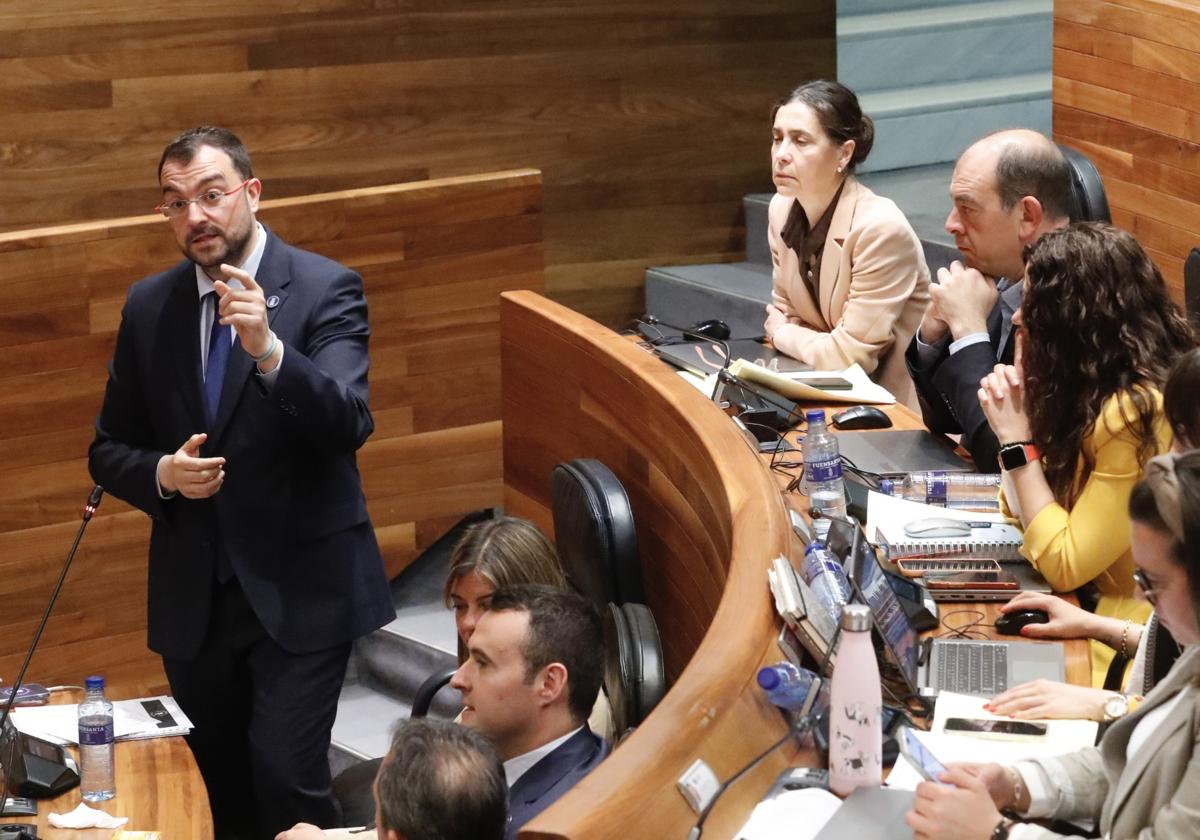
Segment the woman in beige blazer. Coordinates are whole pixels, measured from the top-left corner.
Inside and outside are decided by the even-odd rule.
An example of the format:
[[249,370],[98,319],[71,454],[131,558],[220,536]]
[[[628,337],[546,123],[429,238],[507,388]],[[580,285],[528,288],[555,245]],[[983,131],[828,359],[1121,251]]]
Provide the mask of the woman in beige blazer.
[[1185,649],[1167,676],[1127,715],[1118,698],[1109,713],[1117,719],[1097,746],[1055,758],[1020,762],[1013,766],[967,764],[953,765],[941,777],[942,784],[927,782],[918,787],[913,809],[906,818],[917,840],[990,840],[1066,837],[1030,823],[1009,821],[1000,810],[1026,817],[1096,822],[1101,835],[1112,840],[1200,837],[1200,449],[1180,455],[1170,454],[1152,458],[1130,498],[1135,578],[1163,624]]
[[853,169],[869,155],[873,142],[873,123],[861,110],[855,94],[840,83],[821,80],[800,85],[774,113],[772,171],[777,193],[770,203],[768,236],[773,260],[773,291],[763,330],[778,350],[823,370],[837,370],[856,363],[902,401],[913,403],[915,395],[902,358],[929,302],[929,274],[919,240],[901,211],[888,199],[876,195],[852,176]]

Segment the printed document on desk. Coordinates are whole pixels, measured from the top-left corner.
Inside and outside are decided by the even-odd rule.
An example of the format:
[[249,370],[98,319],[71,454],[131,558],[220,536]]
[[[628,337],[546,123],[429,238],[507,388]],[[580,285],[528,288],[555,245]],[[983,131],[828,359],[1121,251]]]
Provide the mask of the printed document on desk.
[[[114,701],[114,734],[117,741],[144,739],[187,734],[193,725],[171,696],[164,696]],[[60,745],[77,744],[78,734],[78,704],[53,704],[45,706],[13,709],[11,718],[19,731]]]
[[[813,371],[784,374],[770,370],[742,359],[737,359],[728,367],[731,373],[750,382],[764,385],[793,400],[822,403],[879,404],[895,404],[895,398],[889,391],[871,380],[859,365],[855,364],[841,371]],[[848,380],[852,387],[846,390],[825,390],[806,384],[805,379],[835,376]]]

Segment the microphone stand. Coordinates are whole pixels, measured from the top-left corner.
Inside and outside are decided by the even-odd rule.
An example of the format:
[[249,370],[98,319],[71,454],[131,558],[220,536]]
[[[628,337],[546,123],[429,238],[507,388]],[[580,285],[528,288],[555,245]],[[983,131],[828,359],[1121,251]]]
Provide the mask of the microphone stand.
[[[103,493],[103,487],[95,484],[84,506],[81,523],[66,558],[20,669],[4,704],[3,711],[0,715],[0,738],[3,738],[18,689],[22,684],[35,651],[45,629],[54,606],[63,586],[74,557],[88,524],[99,506]],[[5,780],[4,789],[0,793],[0,819],[4,814],[4,810],[7,800],[8,776],[18,739],[14,732],[3,765]]]
[[[732,360],[729,346],[726,341],[694,331],[689,328],[683,327],[665,322],[653,315],[647,314],[642,317],[634,319],[636,323],[652,326],[661,326],[679,332],[684,336],[695,341],[702,341],[717,346],[721,352],[723,362],[714,384],[714,388],[710,398],[713,402],[717,402],[717,395],[720,384],[720,373],[727,372]],[[651,343],[657,346],[665,342],[663,336],[658,339],[650,339]]]

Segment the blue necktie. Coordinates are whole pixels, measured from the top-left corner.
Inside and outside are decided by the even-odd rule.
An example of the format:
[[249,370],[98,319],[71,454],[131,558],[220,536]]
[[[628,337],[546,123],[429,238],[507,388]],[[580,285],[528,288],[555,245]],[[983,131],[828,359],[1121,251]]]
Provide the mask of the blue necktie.
[[225,372],[230,352],[229,326],[220,324],[217,295],[214,290],[205,296],[206,302],[211,301],[211,308],[213,317],[209,339],[204,386],[207,417],[210,425],[214,422],[217,414]]

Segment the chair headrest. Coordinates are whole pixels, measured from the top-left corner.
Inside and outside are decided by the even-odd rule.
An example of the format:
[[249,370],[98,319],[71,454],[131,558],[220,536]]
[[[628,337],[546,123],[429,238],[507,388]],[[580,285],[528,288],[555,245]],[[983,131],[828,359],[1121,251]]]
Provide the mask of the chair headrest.
[[551,479],[551,500],[557,550],[567,575],[583,594],[601,608],[608,602],[644,601],[642,577],[633,512],[624,488],[614,474],[602,463],[593,459],[578,459],[553,468]]
[[1102,178],[1092,161],[1080,151],[1060,144],[1059,148],[1067,161],[1070,171],[1070,196],[1071,204],[1070,215],[1071,221],[1093,221],[1111,223],[1111,217]]

